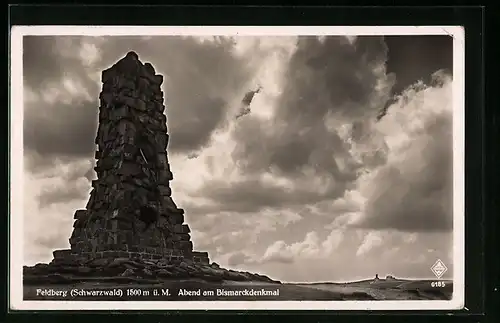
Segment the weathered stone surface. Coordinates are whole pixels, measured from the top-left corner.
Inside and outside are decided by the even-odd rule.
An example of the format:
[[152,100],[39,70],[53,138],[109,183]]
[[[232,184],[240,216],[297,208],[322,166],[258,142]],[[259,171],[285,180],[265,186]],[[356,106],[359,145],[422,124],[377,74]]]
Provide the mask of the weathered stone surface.
[[146,63],[145,62],[144,67],[145,72],[149,74],[150,75],[155,75],[156,73],[154,67],[150,64],[152,63]]
[[79,220],[84,219],[87,217],[87,211],[85,210],[77,210],[76,212],[75,210],[74,218],[75,220]]
[[[72,251],[88,257],[98,258],[116,256],[118,252],[124,252],[127,258],[141,258],[150,259],[164,256],[165,252],[157,250],[159,245],[165,248],[178,248],[183,251],[192,251],[189,233],[189,226],[183,224],[183,210],[178,208],[172,198],[172,193],[169,183],[173,178],[166,152],[168,137],[163,103],[164,99],[160,86],[163,80],[150,63],[142,64],[135,52],[130,52],[102,74],[103,89],[100,95],[101,103],[96,141],[98,148],[95,155],[97,179],[92,182],[93,189],[86,208],[75,213],[74,231],[70,240]],[[110,242],[122,242],[126,249],[115,248]],[[171,261],[183,260],[184,255],[169,256]],[[145,250],[152,247],[151,252],[133,250]],[[173,244],[180,240],[183,244]]]

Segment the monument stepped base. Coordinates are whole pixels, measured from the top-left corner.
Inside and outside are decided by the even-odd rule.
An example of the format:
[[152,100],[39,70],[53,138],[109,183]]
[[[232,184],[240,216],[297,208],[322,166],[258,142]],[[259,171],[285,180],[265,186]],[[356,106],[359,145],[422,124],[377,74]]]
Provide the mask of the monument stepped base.
[[191,261],[194,263],[207,265],[210,263],[208,253],[195,251],[185,254],[180,250],[174,249],[170,249],[134,247],[130,247],[126,245],[106,246],[105,244],[97,247],[96,253],[90,252],[73,253],[71,249],[61,249],[53,251],[54,262],[57,262],[61,260],[65,261],[80,260],[88,260],[106,258],[125,258],[135,260],[139,259],[150,260],[161,260],[167,263],[173,264],[177,264],[183,261]]
[[113,284],[120,287],[124,284],[132,284],[151,285],[160,284],[170,281],[203,281],[212,283],[232,281],[280,284],[282,283],[266,276],[248,272],[237,271],[223,268],[215,263],[208,264],[207,252],[193,252],[190,258],[177,258],[175,263],[164,257],[160,259],[149,259],[144,255],[138,253],[117,251],[105,251],[96,253],[95,257],[86,258],[89,255],[77,254],[72,254],[70,249],[54,250],[54,259],[48,264],[39,263],[34,266],[23,266],[23,286],[34,286],[88,284],[92,285]]

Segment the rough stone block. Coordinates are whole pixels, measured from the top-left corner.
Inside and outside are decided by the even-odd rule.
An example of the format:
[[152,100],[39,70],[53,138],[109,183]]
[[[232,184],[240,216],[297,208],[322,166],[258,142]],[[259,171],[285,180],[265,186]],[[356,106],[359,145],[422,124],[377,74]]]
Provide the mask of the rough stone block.
[[122,78],[120,79],[119,80],[117,86],[118,89],[123,93],[132,92],[129,90],[133,90],[136,88],[133,80],[128,78]]
[[178,209],[172,198],[168,196],[164,196],[162,199],[162,207],[172,213],[177,213],[176,210]]
[[117,258],[119,257],[119,253],[118,251],[108,250],[109,251],[104,251],[103,253],[103,257],[106,258]]
[[155,95],[154,98],[155,101],[161,104],[164,104],[164,100],[165,101],[162,93]]
[[140,111],[147,111],[147,106],[145,101],[139,98],[138,97],[135,101],[133,106],[132,107]]
[[82,229],[83,228],[74,228],[71,235],[70,239],[72,238],[74,239],[79,237],[81,233]]
[[209,257],[208,252],[193,251],[192,254],[193,256],[202,258],[204,257],[208,258]]
[[[126,106],[128,108],[135,108],[135,98],[129,95],[130,94],[124,91],[123,91],[119,93],[119,95],[115,98],[116,102],[116,105],[122,106]],[[109,119],[112,120],[113,120],[111,116],[112,115],[110,111],[109,115]]]
[[95,168],[97,172],[102,171],[108,170],[112,168],[116,163],[117,161],[113,158],[108,157],[100,159],[97,162],[96,168]]
[[117,245],[117,246],[116,250],[121,251],[128,251],[128,245],[126,244],[121,244]]
[[74,219],[78,220],[82,219],[86,219],[87,217],[87,210],[79,209],[80,210],[76,210],[74,214]]
[[193,248],[193,245],[191,241],[183,240],[178,242],[178,246],[179,250],[186,251],[187,251],[191,252]]
[[101,79],[102,83],[106,83],[111,80],[115,75],[115,71],[111,68],[103,71],[101,75]]
[[144,64],[144,66],[143,71],[149,75],[155,75],[156,73],[155,69],[154,68],[151,63],[148,62]]
[[163,103],[154,101],[155,103],[155,108],[158,112],[163,113],[165,110],[165,105]]
[[[161,132],[157,132],[155,135],[155,139],[157,151],[157,153],[161,154],[166,155],[166,150],[169,138],[167,134]],[[167,160],[165,158],[165,164]]]
[[137,53],[133,51],[128,51],[125,57],[125,58],[132,59],[136,61],[140,60],[139,59],[138,55]]
[[172,238],[175,242],[184,241],[189,241],[190,239],[190,235],[187,233],[175,233]]
[[114,122],[115,122],[124,118],[125,118],[129,117],[129,113],[130,113],[128,105],[122,105],[118,107],[117,107],[114,109],[110,110],[109,115],[109,119]]
[[72,251],[73,250],[74,245],[78,244],[77,243],[80,239],[81,238],[77,236],[73,237],[73,236],[67,240],[69,241],[69,242],[71,246]]
[[164,97],[163,92],[158,92],[160,93],[155,94],[154,99],[155,100],[159,102],[163,103]]
[[143,172],[141,167],[137,164],[132,162],[126,161],[125,160],[117,170],[116,172],[118,175],[129,176],[137,176],[142,174]]
[[127,54],[127,56],[118,61],[113,68],[117,70],[117,72],[118,72],[127,76],[132,76],[138,74],[139,68],[140,70],[141,65],[136,57],[136,56]]
[[210,261],[209,258],[201,258],[200,261],[200,263],[205,265],[209,265]]
[[171,196],[172,192],[170,187],[166,185],[159,185],[158,188],[160,195],[165,196]]
[[76,220],[73,224],[73,228],[82,228],[84,227],[86,222],[85,221],[84,219],[80,219]]
[[123,147],[123,153],[124,159],[129,161],[133,161],[138,151],[137,147],[132,144],[125,144]]
[[141,74],[141,77],[138,78],[137,81],[138,86],[137,87],[139,91],[145,91],[150,87],[150,83],[148,79]]
[[71,249],[61,249],[59,250],[54,250],[53,253],[53,257],[56,259],[63,259],[70,258],[72,253]]
[[149,121],[151,129],[153,130],[157,130],[161,131],[163,126],[160,120],[159,120],[153,116]]
[[121,258],[129,258],[129,252],[123,251],[119,251],[118,253],[118,257]]
[[173,224],[180,224],[184,223],[184,218],[183,214],[179,213],[170,213],[167,218],[170,223]]
[[173,225],[173,232],[176,233],[181,234],[185,234],[190,233],[190,229],[188,225],[186,224],[177,224]]
[[166,152],[162,151],[163,152],[158,153],[156,159],[157,157],[157,161],[160,165],[160,167],[167,167],[167,159]]

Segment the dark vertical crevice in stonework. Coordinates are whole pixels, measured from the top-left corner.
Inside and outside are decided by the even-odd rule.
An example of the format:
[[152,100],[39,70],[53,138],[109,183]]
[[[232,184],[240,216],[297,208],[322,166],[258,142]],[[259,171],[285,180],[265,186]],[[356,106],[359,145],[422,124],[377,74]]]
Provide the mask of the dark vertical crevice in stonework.
[[169,139],[164,111],[164,97],[161,87],[164,78],[155,72],[154,68],[150,63],[142,64],[135,52],[129,52],[124,58],[102,73],[102,90],[100,94],[99,123],[96,139],[97,150],[95,155],[97,179],[92,182],[92,190],[85,210],[76,210],[73,233],[70,239],[71,251],[54,253],[60,255],[70,253],[72,257],[98,258],[103,257],[122,257],[166,260],[173,263],[188,259],[209,264],[208,254],[200,252],[193,252],[189,226],[184,224],[184,211],[176,206],[171,196],[170,182],[173,178],[166,151]]

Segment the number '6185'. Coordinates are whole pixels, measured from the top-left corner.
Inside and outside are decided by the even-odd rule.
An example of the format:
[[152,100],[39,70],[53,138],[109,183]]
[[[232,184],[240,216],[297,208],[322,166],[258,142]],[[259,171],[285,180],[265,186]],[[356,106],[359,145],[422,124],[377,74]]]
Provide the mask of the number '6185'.
[[446,283],[443,281],[435,281],[431,282],[431,287],[433,287],[442,288],[446,286]]

